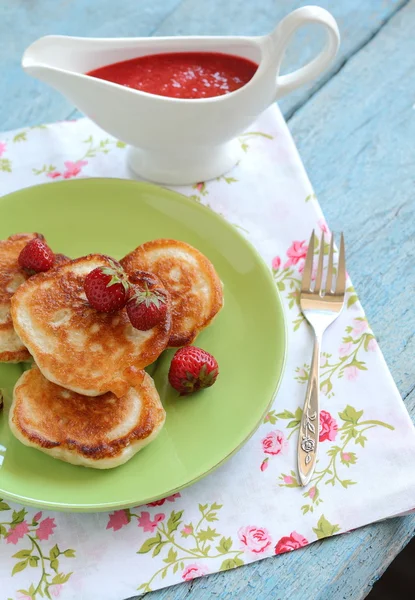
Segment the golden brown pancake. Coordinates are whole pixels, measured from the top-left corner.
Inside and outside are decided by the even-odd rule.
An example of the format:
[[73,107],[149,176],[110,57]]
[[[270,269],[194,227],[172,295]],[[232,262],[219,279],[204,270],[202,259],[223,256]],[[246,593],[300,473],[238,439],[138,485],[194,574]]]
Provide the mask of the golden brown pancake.
[[142,244],[120,261],[125,270],[130,273],[136,270],[144,270],[156,274],[170,293],[172,301],[172,329],[168,345],[172,347],[178,347],[192,343],[200,331],[208,325],[223,306],[223,293],[221,281],[212,264],[202,253],[185,242],[167,239],[159,239]]
[[111,259],[105,255],[95,254],[80,258],[29,279],[18,290],[12,299],[11,312],[15,329],[22,341],[26,345],[44,376],[51,381],[80,394],[95,396],[111,391],[118,396],[124,395],[130,387],[140,381],[141,369],[155,361],[167,345],[171,328],[170,300],[166,316],[157,326],[147,331],[139,331],[132,326],[125,309],[114,313],[99,312],[89,305],[84,292],[84,280],[88,273],[100,266],[111,266]]
[[9,416],[10,429],[17,439],[27,446],[34,447],[58,459],[77,465],[102,469],[112,468],[126,462],[158,435],[165,421],[165,414],[152,378],[142,370],[141,374],[141,383],[128,390],[126,394],[119,398],[110,393],[94,398],[83,396],[69,391],[46,380],[36,366],[22,374],[15,387],[13,401]]
[[[10,299],[18,287],[31,276],[23,269],[18,265],[18,258],[21,251],[26,245],[30,241],[35,238],[45,239],[40,233],[19,233],[11,236],[4,240],[0,240],[0,362],[19,362],[29,360],[30,356],[29,352],[23,344],[15,332],[10,313]],[[62,264],[70,259],[62,255],[55,255],[55,264]]]

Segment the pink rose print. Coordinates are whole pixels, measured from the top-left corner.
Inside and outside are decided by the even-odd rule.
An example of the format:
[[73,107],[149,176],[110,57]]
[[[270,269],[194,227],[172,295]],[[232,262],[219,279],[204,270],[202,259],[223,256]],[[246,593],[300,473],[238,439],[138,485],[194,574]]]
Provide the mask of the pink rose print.
[[288,443],[282,431],[275,430],[271,432],[262,440],[262,444],[264,453],[272,455],[284,454],[284,453],[288,447]]
[[324,218],[320,218],[318,222],[318,225],[321,231],[325,233],[329,233],[329,229],[327,224]]
[[287,251],[288,260],[283,267],[286,268],[297,264],[301,259],[305,259],[307,252],[308,248],[305,241],[294,241],[291,246]]
[[353,346],[352,342],[348,342],[343,344],[342,344],[339,349],[339,356],[342,357],[347,356],[351,351]]
[[290,485],[288,484],[292,484],[294,481],[294,480],[292,476],[285,475],[283,478],[284,483]]
[[32,600],[32,597],[27,595],[20,592],[18,592],[16,597],[17,599],[18,600]]
[[206,566],[201,564],[194,563],[186,566],[182,574],[182,579],[185,581],[189,581],[195,578],[203,576],[208,574],[208,570]]
[[33,519],[35,522],[39,522],[42,517],[43,512],[39,512],[34,515]]
[[160,506],[164,504],[167,501],[171,502],[175,502],[175,499],[181,497],[181,495],[180,493],[176,493],[174,494],[169,496],[163,499],[158,500],[147,504],[149,505],[147,506],[152,506],[152,507],[156,506]]
[[268,467],[269,457],[266,457],[263,461],[260,467],[260,469],[262,472],[266,470]]
[[275,554],[280,554],[300,548],[308,544],[308,540],[300,534],[294,531],[289,536],[283,537],[279,540],[275,547]]
[[346,378],[350,381],[354,381],[357,379],[359,371],[356,366],[352,365],[346,367],[344,371]]
[[316,488],[314,487],[313,487],[308,491],[308,495],[312,500],[315,496],[316,492]]
[[68,161],[64,162],[65,168],[66,166],[66,170],[63,174],[63,177],[66,179],[76,176],[82,171],[82,167],[86,166],[88,163],[88,161],[83,160],[79,160],[75,162]]
[[51,586],[50,585],[49,590],[50,594],[54,597],[59,597],[63,586],[61,585],[63,584],[55,584]]
[[272,539],[268,531],[264,528],[258,528],[254,526],[247,526],[239,529],[238,535],[241,542],[241,547],[246,550],[255,554],[260,554],[265,552],[272,544]]
[[144,532],[153,532],[157,528],[157,524],[161,521],[165,519],[165,514],[161,513],[155,514],[153,522],[150,517],[150,513],[146,511],[143,511],[138,519],[138,526],[142,528]]
[[181,495],[180,493],[176,493],[167,497],[166,500],[170,502],[175,502],[176,499],[181,497]]
[[272,261],[272,268],[276,271],[280,268],[281,262],[281,260],[279,256],[276,256]]
[[18,524],[13,528],[10,529],[6,536],[7,543],[11,543],[15,545],[26,534],[30,531],[26,522],[27,521],[23,521],[23,522]]
[[7,144],[3,142],[0,142],[0,157],[5,153],[7,148]]
[[378,345],[376,340],[373,338],[369,340],[368,346],[368,350],[372,352],[375,352],[377,348]]
[[166,499],[165,498],[149,503],[148,502],[148,506],[155,507],[155,506],[159,506],[163,505],[166,501]]
[[330,413],[324,410],[320,410],[320,428],[319,441],[322,442],[326,440],[333,441],[335,440],[337,435],[338,427],[336,420],[330,415]]
[[350,454],[348,453],[344,453],[343,451],[342,456],[342,458],[344,462],[350,462],[351,458]]
[[51,171],[46,174],[46,176],[52,179],[55,179],[62,176],[62,174],[60,172],[56,171]]
[[355,335],[359,335],[363,333],[368,327],[368,324],[366,320],[354,319],[353,322],[353,328],[352,333]]
[[184,535],[191,535],[193,532],[193,527],[190,525],[185,525],[181,531],[181,533]]
[[195,189],[199,191],[200,192],[202,192],[204,188],[205,183],[203,182],[198,182],[195,187]]
[[47,540],[53,534],[56,527],[55,520],[52,518],[48,517],[42,521],[37,529],[36,534],[39,540]]
[[109,515],[109,520],[106,529],[112,529],[116,532],[129,523],[128,512],[125,510],[117,510]]

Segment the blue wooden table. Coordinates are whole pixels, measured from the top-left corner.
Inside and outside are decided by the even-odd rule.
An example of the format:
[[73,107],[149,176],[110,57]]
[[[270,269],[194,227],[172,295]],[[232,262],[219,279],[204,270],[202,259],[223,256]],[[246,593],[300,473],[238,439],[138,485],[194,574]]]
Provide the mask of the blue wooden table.
[[[330,10],[338,21],[342,36],[341,51],[331,68],[321,79],[285,98],[280,103],[322,207],[332,228],[344,231],[348,244],[348,268],[410,414],[415,415],[415,305],[413,301],[415,282],[415,189],[415,0],[316,0],[318,4]],[[24,74],[19,67],[24,48],[41,35],[54,33],[93,36],[136,36],[198,34],[262,34],[268,32],[283,15],[306,3],[295,0],[261,0],[254,2],[243,0],[125,0],[38,0],[34,2],[16,0],[0,3],[0,44],[2,48],[2,65],[0,71],[0,131],[73,117],[78,113],[62,96]],[[365,598],[376,580],[414,533],[415,521],[413,517],[394,519],[314,544],[308,548],[147,595],[149,600],[204,600],[215,597],[225,600],[263,599],[332,600]],[[286,56],[287,69],[306,62],[322,41],[318,31],[305,29],[298,34]]]

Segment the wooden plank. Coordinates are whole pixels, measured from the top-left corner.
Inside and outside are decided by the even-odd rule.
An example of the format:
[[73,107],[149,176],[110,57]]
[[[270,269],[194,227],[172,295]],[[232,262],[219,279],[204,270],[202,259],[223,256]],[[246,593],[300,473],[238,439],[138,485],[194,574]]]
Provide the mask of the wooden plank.
[[[124,0],[120,10],[120,4],[109,0],[74,0],[63,2],[52,0],[37,0],[37,2],[0,2],[0,37],[7,52],[3,52],[3,64],[0,74],[0,89],[5,91],[0,108],[0,129],[5,130],[22,126],[64,119],[70,116],[79,115],[61,95],[44,84],[25,75],[20,68],[20,59],[25,48],[33,41],[43,35],[53,33],[95,36],[134,36],[191,34],[260,35],[272,30],[278,21],[292,10],[304,4],[303,0],[287,0],[277,3],[273,0],[261,0],[260,4],[239,0],[208,0],[183,0]],[[343,39],[340,52],[333,66],[319,81],[301,89],[280,101],[281,107],[287,116],[337,70],[341,64],[374,34],[406,0],[385,0],[381,2],[369,3],[358,0],[321,0],[315,2],[331,11],[338,20]],[[293,41],[287,53],[285,68],[290,70],[309,60],[321,43],[321,36],[318,30],[304,28]]]
[[101,37],[134,36],[149,36],[180,2],[180,0],[125,0],[121,3],[110,0],[69,0],[64,1],[48,0],[36,0],[36,2],[18,1],[0,3],[0,38],[2,50],[2,67],[0,71],[0,87],[2,99],[0,110],[0,131],[46,122],[66,119],[73,111],[74,106],[60,94],[48,86],[26,75],[19,66],[24,49],[38,38],[48,34],[58,34]]
[[[301,0],[286,0],[279,2],[272,0],[262,0],[258,3],[245,0],[210,0],[206,2],[199,0],[186,0],[155,30],[155,35],[262,35],[270,32],[283,17],[293,10],[308,3]],[[317,81],[300,89],[279,101],[280,108],[287,117],[339,69],[341,65],[375,34],[390,17],[405,4],[407,0],[387,0],[380,2],[363,2],[359,0],[318,0],[308,2],[327,9],[334,15],[338,23],[342,38],[341,48],[337,57],[331,68]],[[283,70],[289,72],[309,61],[322,46],[322,35],[319,27],[303,27],[294,38],[286,54]]]

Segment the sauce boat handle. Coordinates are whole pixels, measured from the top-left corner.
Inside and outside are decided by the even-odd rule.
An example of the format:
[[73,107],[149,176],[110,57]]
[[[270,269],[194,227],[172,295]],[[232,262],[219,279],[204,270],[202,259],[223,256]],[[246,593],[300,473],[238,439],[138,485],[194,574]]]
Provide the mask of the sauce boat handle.
[[[277,75],[276,88],[276,100],[315,78],[326,69],[337,53],[340,42],[340,36],[337,24],[333,16],[323,8],[315,6],[305,6],[292,12],[283,19],[268,37],[270,49],[276,58]],[[319,24],[324,26],[327,36],[326,44],[322,51],[312,60],[304,66],[293,72],[279,77],[280,68],[287,47],[295,31],[306,24]]]

